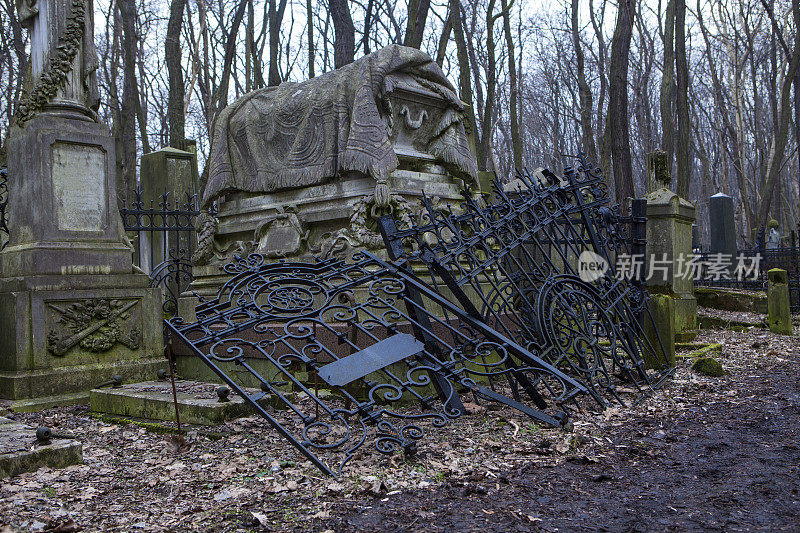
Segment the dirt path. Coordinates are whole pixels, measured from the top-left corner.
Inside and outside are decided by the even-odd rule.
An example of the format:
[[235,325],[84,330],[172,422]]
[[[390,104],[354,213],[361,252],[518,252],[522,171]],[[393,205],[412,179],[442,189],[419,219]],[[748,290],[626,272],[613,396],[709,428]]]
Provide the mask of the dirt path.
[[431,490],[418,490],[390,496],[386,501],[336,506],[343,515],[329,525],[334,530],[526,531],[538,529],[572,531],[800,530],[800,366],[796,357],[769,367],[762,366],[730,379],[728,396],[698,403],[666,417],[639,416],[605,436],[613,442],[588,448],[550,468],[532,464],[498,476],[470,481],[458,480]]
[[777,336],[755,328],[746,332],[704,331],[699,341],[722,343],[721,363],[731,373],[718,379],[698,376],[683,359],[668,386],[637,406],[576,414],[573,433],[538,426],[506,408],[461,417],[444,427],[431,430],[420,444],[420,454],[407,461],[399,453],[389,458],[366,446],[338,481],[322,475],[258,417],[243,418],[187,435],[189,446],[175,448],[161,435],[140,427],[92,417],[85,407],[58,408],[30,414],[5,413],[32,426],[47,425],[80,438],[84,444],[84,463],[59,470],[44,469],[0,481],[0,532],[13,531],[312,531],[595,531],[800,530],[800,337]]

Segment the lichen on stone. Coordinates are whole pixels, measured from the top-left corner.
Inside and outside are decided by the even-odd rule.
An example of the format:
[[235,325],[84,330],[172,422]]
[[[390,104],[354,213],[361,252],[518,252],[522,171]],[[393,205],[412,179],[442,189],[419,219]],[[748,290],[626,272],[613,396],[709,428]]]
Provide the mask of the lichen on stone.
[[721,364],[715,359],[711,357],[701,357],[696,359],[692,366],[692,369],[699,374],[711,377],[719,377],[724,376],[725,372]]

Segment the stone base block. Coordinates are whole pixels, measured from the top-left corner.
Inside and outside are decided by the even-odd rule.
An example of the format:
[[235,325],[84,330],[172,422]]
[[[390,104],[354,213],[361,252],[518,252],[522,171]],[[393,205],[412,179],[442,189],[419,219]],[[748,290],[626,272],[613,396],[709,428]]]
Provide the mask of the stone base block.
[[[122,376],[124,382],[135,382],[155,377],[160,369],[167,369],[168,363],[162,356],[152,359],[116,362],[105,364],[80,365],[32,371],[0,372],[0,397],[11,398],[10,406],[13,410],[28,411],[73,403],[84,403],[88,398],[88,391],[117,375]],[[78,393],[65,391],[80,391]]]
[[[143,419],[175,421],[175,408],[170,381],[148,381],[128,385],[115,389],[97,389],[90,391],[90,407],[93,412]],[[228,420],[251,415],[254,410],[235,394],[231,394],[227,402],[219,402],[215,391],[217,384],[182,381],[177,383],[180,390],[177,395],[180,419],[182,423],[201,425],[218,425]]]
[[697,306],[730,311],[746,311],[767,314],[767,297],[762,293],[745,292],[726,289],[699,287],[695,289],[695,296],[697,300]]
[[25,399],[19,400],[0,400],[0,405],[14,412],[32,412],[55,407],[80,404],[89,404],[89,392],[82,392],[51,396],[47,397]]
[[18,400],[66,395],[89,391],[118,373],[126,383],[154,378],[158,370],[167,366],[163,353],[161,294],[158,288],[148,288],[149,279],[144,274],[40,276],[0,279],[0,399]]
[[82,462],[82,446],[79,441],[67,439],[52,439],[51,444],[43,445],[38,444],[35,437],[35,428],[11,421],[0,417],[0,479],[36,470],[41,467],[62,468]]
[[675,319],[675,333],[697,329],[697,301],[692,295],[683,295],[679,294],[673,296]]

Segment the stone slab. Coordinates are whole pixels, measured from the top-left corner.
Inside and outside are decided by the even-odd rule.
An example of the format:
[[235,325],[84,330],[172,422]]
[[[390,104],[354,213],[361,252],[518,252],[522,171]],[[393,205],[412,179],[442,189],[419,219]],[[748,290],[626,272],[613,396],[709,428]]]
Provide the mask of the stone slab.
[[89,391],[72,393],[44,397],[15,400],[0,400],[0,405],[9,409],[15,412],[34,412],[55,407],[80,404],[89,404]]
[[36,470],[44,466],[57,469],[62,468],[82,462],[82,446],[79,441],[70,439],[53,439],[50,444],[42,445],[37,442],[35,436],[35,428],[0,417],[0,479]]
[[[90,390],[90,407],[93,412],[143,419],[171,421],[175,420],[175,410],[172,393],[171,383],[167,381],[148,381],[121,386],[119,389],[108,388]],[[181,423],[201,425],[218,425],[228,420],[251,415],[254,410],[241,398],[232,392],[227,402],[219,402],[215,390],[218,384],[197,382],[189,382],[182,380],[177,383],[181,391],[189,390],[192,392],[178,392],[178,404]]]

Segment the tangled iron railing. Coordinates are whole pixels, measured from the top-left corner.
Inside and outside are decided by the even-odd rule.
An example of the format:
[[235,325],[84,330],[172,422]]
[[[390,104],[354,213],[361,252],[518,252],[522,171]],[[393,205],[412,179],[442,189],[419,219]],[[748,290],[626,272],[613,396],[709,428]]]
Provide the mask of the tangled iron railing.
[[[307,458],[325,473],[336,475],[370,441],[378,452],[390,453],[399,448],[412,454],[426,427],[440,427],[465,412],[459,396],[467,393],[476,401],[494,401],[513,408],[539,422],[560,427],[567,419],[567,403],[586,390],[583,386],[509,338],[459,308],[406,270],[365,252],[355,255],[351,262],[333,260],[310,263],[268,263],[258,253],[226,265],[225,271],[233,276],[221,289],[216,298],[196,307],[196,322],[184,323],[180,316],[167,321],[168,334],[185,344]],[[485,386],[501,376],[522,384],[536,408]],[[308,384],[312,379],[332,392],[328,398]],[[281,408],[273,412],[261,403],[268,397]],[[258,386],[255,393],[246,390],[247,383]]]
[[640,399],[672,372],[648,310],[648,296],[639,277],[618,276],[615,265],[620,256],[645,253],[644,201],[635,200],[628,215],[609,205],[601,174],[581,160],[577,169],[566,169],[563,180],[548,172],[520,175],[517,189],[505,191],[497,180],[492,198],[464,191],[464,202],[456,209],[441,209],[425,198],[420,222],[403,228],[387,215],[379,221],[389,260],[361,251],[348,260],[270,263],[258,253],[229,262],[223,269],[230,277],[213,300],[200,302],[191,321],[176,317],[166,321],[168,336],[189,348],[296,448],[326,474],[339,475],[346,464],[367,451],[413,453],[428,429],[441,427],[466,412],[461,398],[504,404],[540,423],[562,426],[572,408],[589,396],[602,406],[614,400],[624,404],[628,394]]
[[[434,203],[424,198],[422,221],[401,229],[391,217],[383,217],[379,224],[391,258],[405,258],[411,266],[424,264],[436,289],[449,292],[469,315],[481,319],[510,338],[519,338],[526,348],[583,383],[600,405],[606,405],[609,398],[625,403],[619,392],[633,388],[639,397],[659,384],[672,370],[647,305],[648,297],[639,276],[617,275],[617,258],[644,255],[646,221],[644,200],[633,200],[630,216],[622,216],[618,206],[610,207],[602,174],[580,158],[577,168],[566,168],[563,180],[546,170],[535,177],[528,173],[520,174],[515,190],[505,190],[496,179],[493,195],[479,198],[466,189],[459,209],[435,209]],[[587,270],[589,264],[601,265],[599,269]]]

